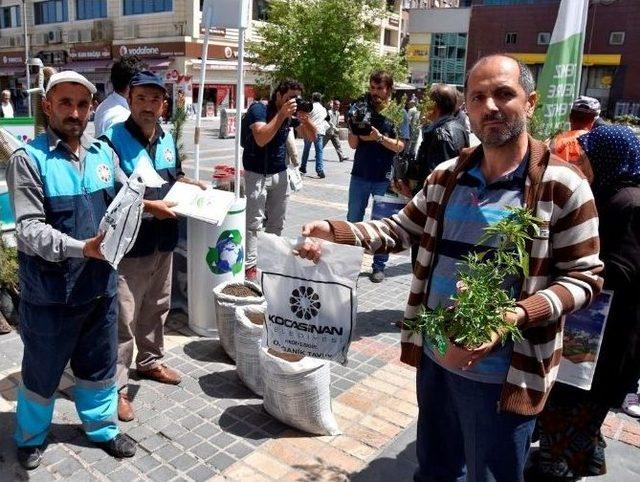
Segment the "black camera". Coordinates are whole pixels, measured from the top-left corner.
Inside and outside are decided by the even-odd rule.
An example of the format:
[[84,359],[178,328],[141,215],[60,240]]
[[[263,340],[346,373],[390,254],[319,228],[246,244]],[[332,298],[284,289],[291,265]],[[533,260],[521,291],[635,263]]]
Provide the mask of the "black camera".
[[367,96],[351,104],[347,113],[347,124],[352,134],[365,136],[370,134],[372,129],[372,108]]
[[305,100],[298,96],[294,99],[296,100],[297,111],[308,113],[310,113],[313,109],[313,102]]

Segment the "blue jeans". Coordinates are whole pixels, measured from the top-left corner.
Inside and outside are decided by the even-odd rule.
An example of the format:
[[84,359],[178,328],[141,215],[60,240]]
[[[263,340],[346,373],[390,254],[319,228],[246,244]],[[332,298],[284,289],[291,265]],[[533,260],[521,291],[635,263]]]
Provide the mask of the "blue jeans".
[[[354,176],[351,176],[349,191],[347,221],[352,222],[358,222],[363,221],[366,208],[370,197],[377,195],[384,195],[389,186],[389,181],[375,182]],[[373,271],[383,271],[389,257],[386,253],[381,255],[375,255],[373,261]]]
[[416,446],[419,465],[414,475],[414,482],[521,482],[535,423],[535,417],[496,411],[503,385],[477,382],[452,374],[423,354],[421,364],[417,373],[417,391],[419,411]]
[[[315,141],[313,143],[315,151],[316,172],[323,172],[323,148],[324,144],[323,140],[324,136],[319,134],[318,134]],[[308,160],[311,146],[312,142],[305,139],[301,163],[301,169],[306,170]]]

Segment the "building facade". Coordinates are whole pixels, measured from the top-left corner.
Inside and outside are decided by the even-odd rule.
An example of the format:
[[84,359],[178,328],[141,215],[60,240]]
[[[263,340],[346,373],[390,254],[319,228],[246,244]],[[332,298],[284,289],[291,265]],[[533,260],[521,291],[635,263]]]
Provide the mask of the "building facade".
[[[110,67],[114,61],[126,54],[135,54],[145,61],[149,68],[164,78],[170,97],[176,100],[179,92],[184,95],[187,106],[192,105],[198,94],[197,81],[200,75],[202,45],[205,31],[200,27],[202,0],[0,0],[0,90],[7,88],[11,90],[19,110],[26,111],[23,92],[26,85],[25,60],[25,23],[26,19],[29,56],[41,58],[45,64],[64,70],[72,69],[86,76],[105,94],[112,90],[109,80]],[[207,59],[204,99],[206,107],[202,114],[209,116],[217,114],[220,107],[235,107],[238,33],[236,29],[211,29]],[[400,48],[402,0],[383,0],[387,7],[387,16],[379,21],[380,52],[398,52]],[[254,39],[256,25],[266,20],[268,0],[250,0],[252,23],[247,31],[247,39]],[[245,103],[251,103],[258,73],[255,65],[245,62]]]

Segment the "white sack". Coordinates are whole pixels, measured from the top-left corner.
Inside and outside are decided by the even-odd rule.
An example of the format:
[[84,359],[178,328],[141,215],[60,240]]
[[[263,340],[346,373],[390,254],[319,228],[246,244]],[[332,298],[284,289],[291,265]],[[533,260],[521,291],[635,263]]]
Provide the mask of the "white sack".
[[267,347],[262,347],[260,351],[260,361],[264,378],[264,390],[263,401],[265,410],[275,418],[286,424],[309,433],[321,435],[337,435],[341,433],[331,409],[330,382],[330,371],[329,362],[305,357],[299,361],[291,362],[285,360],[268,352]]
[[258,236],[258,267],[262,272],[262,287],[267,303],[267,346],[279,351],[335,361],[343,364],[347,362],[347,353],[355,327],[357,311],[356,287],[363,256],[362,248],[326,242],[322,243],[322,255],[317,265],[311,261],[293,255],[292,250],[303,241],[294,242],[274,235],[260,232]]
[[166,182],[156,173],[147,156],[143,156],[139,161],[136,168],[124,184],[108,207],[99,225],[99,232],[106,234],[100,246],[100,250],[105,259],[116,270],[119,263],[124,256],[133,246],[136,240],[142,217],[144,207],[143,202],[146,187],[159,187]]
[[[264,302],[261,289],[254,283],[247,281],[230,280],[215,287],[213,291],[216,314],[216,320],[220,342],[224,350],[232,360],[236,361],[234,336],[235,326],[235,311],[237,307],[252,305],[258,305]],[[223,290],[230,285],[243,285],[253,289],[260,293],[260,296],[240,297],[223,293]]]
[[261,305],[249,305],[236,308],[235,313],[235,333],[234,337],[237,374],[241,381],[253,392],[259,396],[263,395],[264,382],[260,362],[260,354],[261,341],[264,329],[264,324],[256,324],[249,319],[250,316],[260,316],[265,317],[266,313],[266,307],[264,303]]

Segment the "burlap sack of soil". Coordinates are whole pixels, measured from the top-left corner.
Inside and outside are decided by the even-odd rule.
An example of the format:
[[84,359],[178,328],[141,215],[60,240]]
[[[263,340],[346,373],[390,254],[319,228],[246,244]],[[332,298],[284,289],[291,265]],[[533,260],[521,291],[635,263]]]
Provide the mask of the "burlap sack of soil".
[[216,320],[220,342],[224,350],[231,359],[235,361],[235,346],[234,339],[236,318],[235,313],[236,308],[249,305],[259,305],[265,302],[261,290],[257,284],[245,280],[241,282],[232,280],[216,286],[213,291],[216,316]]
[[235,345],[236,367],[238,376],[245,385],[258,396],[262,396],[264,385],[259,355],[264,328],[266,307],[263,303],[262,305],[249,305],[236,308],[235,313]]

